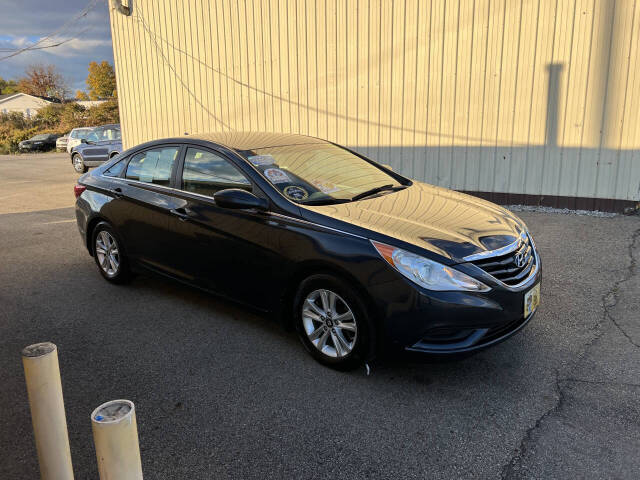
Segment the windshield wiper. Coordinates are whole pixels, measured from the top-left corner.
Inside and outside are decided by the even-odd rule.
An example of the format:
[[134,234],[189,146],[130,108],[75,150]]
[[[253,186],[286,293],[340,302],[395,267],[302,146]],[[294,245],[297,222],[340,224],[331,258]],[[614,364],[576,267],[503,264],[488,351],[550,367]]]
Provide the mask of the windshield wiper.
[[328,205],[337,204],[350,202],[352,200],[350,199],[328,198],[330,199],[320,199],[303,202],[304,205],[319,205],[317,206]]
[[394,187],[392,184],[387,184],[367,190],[356,195],[351,198],[351,201],[356,201],[375,194],[385,191],[395,191],[404,189],[407,186],[402,185]]

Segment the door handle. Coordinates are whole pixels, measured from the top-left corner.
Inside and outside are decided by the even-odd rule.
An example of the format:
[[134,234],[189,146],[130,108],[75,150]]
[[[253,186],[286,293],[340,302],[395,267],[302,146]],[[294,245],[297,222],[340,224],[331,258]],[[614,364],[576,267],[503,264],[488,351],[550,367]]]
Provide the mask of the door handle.
[[185,208],[178,208],[170,210],[170,213],[176,216],[177,216],[180,221],[185,221],[189,220],[190,216],[188,212]]

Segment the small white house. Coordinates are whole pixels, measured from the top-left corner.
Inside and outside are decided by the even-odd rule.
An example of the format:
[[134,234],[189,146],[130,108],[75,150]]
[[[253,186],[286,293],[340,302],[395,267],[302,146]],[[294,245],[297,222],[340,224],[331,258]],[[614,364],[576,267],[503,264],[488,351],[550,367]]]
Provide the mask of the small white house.
[[74,102],[85,108],[89,108],[97,106],[105,102],[105,100],[77,100]]
[[25,116],[30,118],[36,114],[39,109],[54,102],[40,97],[22,93],[15,93],[13,94],[8,94],[0,95],[0,113],[20,112]]

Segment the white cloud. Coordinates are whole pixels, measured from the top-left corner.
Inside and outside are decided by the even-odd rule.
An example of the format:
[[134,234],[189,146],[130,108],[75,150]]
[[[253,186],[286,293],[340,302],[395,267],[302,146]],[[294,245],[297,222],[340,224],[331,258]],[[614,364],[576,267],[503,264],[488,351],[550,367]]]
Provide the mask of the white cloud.
[[22,48],[30,43],[28,37],[24,36],[20,37],[13,37],[7,42],[6,43],[11,46],[18,48]]
[[56,40],[56,42],[66,42],[58,47],[50,49],[49,52],[52,55],[66,58],[81,55],[86,55],[100,51],[106,47],[110,49],[112,46],[111,40],[101,39],[85,39],[79,38],[69,39],[61,38]]

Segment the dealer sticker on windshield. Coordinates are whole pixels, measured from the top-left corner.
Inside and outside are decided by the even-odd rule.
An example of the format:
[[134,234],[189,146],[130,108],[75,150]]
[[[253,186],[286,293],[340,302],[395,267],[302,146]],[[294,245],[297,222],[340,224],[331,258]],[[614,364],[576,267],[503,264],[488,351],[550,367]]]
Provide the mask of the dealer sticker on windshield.
[[315,179],[317,180],[312,180],[311,183],[323,193],[328,194],[328,193],[332,193],[338,191],[339,189],[333,182],[327,181],[319,180]]
[[304,200],[308,198],[308,192],[302,187],[295,185],[291,185],[286,187],[285,187],[283,191],[286,196],[294,200],[300,201]]
[[284,183],[290,183],[291,181],[290,177],[282,170],[275,168],[269,168],[264,170],[264,174],[268,180],[270,180],[273,184]]
[[536,310],[540,303],[540,282],[525,294],[524,299],[524,314],[525,318],[527,317]]
[[253,165],[258,166],[264,166],[273,165],[275,164],[275,160],[273,156],[269,155],[256,155],[254,156],[249,156],[248,159]]

